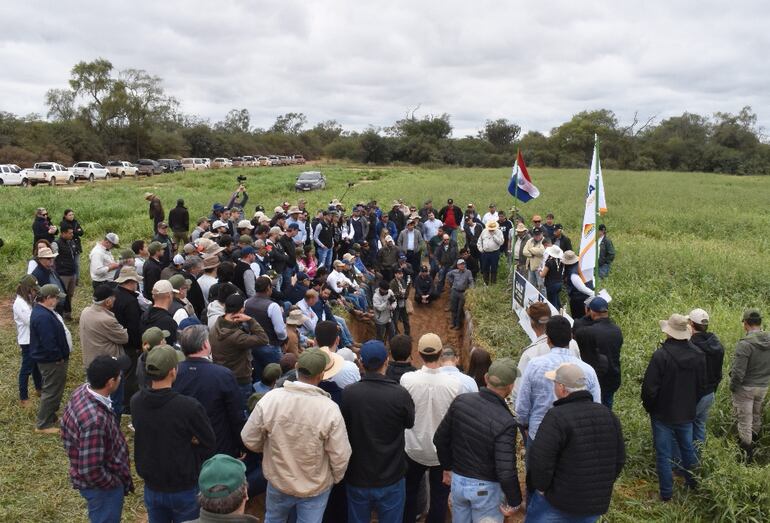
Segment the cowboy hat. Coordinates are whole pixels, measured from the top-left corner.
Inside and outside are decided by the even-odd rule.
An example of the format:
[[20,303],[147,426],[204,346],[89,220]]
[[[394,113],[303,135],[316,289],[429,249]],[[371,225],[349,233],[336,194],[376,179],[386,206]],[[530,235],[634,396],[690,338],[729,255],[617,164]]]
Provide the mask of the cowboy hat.
[[324,370],[323,379],[326,380],[330,379],[341,371],[345,360],[339,355],[335,352],[331,352],[330,347],[322,347],[319,349],[328,356],[329,360]]
[[498,222],[494,220],[491,220],[487,222],[486,227],[487,230],[492,231],[497,230],[498,226]]
[[293,206],[288,209],[287,214],[291,215],[294,214],[301,214],[301,210],[296,206]]
[[290,312],[287,318],[286,323],[290,325],[300,326],[304,324],[308,319],[299,309],[295,309]]
[[545,249],[545,254],[546,254],[550,257],[552,257],[558,259],[562,259],[564,253],[560,247],[555,245],[552,245]]
[[516,227],[515,230],[517,232],[527,232],[528,230],[526,226],[523,223],[519,222]]
[[672,314],[668,320],[659,320],[659,324],[662,332],[678,340],[686,340],[690,339],[692,334],[689,327],[689,318],[680,314]]
[[140,282],[143,280],[143,277],[138,275],[135,267],[129,266],[124,266],[120,271],[117,279],[115,280],[117,284],[121,284],[127,281],[131,281]]
[[40,259],[46,259],[55,258],[59,255],[58,254],[53,252],[51,248],[47,247],[41,247],[39,249],[36,257]]
[[563,252],[562,262],[566,265],[573,265],[579,262],[579,258],[573,251],[569,250]]

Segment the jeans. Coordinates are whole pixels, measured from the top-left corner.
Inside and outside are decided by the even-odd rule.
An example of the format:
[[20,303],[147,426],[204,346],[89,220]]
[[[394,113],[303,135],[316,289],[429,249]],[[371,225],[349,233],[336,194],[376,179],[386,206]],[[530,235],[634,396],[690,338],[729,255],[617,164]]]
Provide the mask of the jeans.
[[340,336],[340,341],[344,347],[350,347],[354,341],[351,333],[344,318],[335,315],[333,319],[339,325],[341,329]]
[[447,505],[450,487],[443,484],[443,469],[439,466],[430,467],[416,462],[407,457],[408,467],[406,478],[406,495],[404,511],[404,522],[414,522],[420,511],[417,505],[417,499],[420,483],[426,470],[429,472],[430,498],[430,506],[425,523],[444,523],[446,519]]
[[77,278],[74,274],[70,276],[60,276],[61,281],[64,286],[64,290],[67,295],[65,299],[63,308],[63,312],[67,314],[71,314],[72,310],[72,300],[76,287],[77,282]]
[[120,419],[124,411],[124,404],[125,406],[124,398],[125,392],[124,375],[125,374],[121,373],[121,379],[118,388],[110,396],[112,403],[112,407],[115,414],[119,423],[120,423]]
[[705,443],[706,435],[706,426],[709,412],[715,400],[715,394],[712,392],[702,397],[698,402],[696,406],[696,417],[693,423],[693,440],[697,445],[696,452],[700,452],[701,446]]
[[527,278],[530,283],[537,289],[540,290],[539,281],[539,276],[538,271],[528,270],[527,273]]
[[147,511],[149,523],[181,523],[197,519],[199,515],[200,508],[197,499],[198,487],[189,490],[170,493],[162,492],[156,492],[145,485],[144,490],[144,500]]
[[732,393],[732,401],[737,421],[737,428],[740,439],[743,444],[748,445],[752,444],[752,434],[758,434],[761,427],[762,415],[762,404],[769,387],[751,387],[739,386],[737,390]]
[[35,389],[39,391],[42,387],[42,377],[37,365],[31,358],[29,354],[29,344],[20,345],[22,359],[18,377],[19,393],[19,400],[29,400],[28,389],[28,382],[30,375],[32,376]]
[[57,418],[56,413],[60,406],[66,382],[68,364],[68,360],[63,360],[59,362],[47,363],[37,363],[42,376],[42,387],[39,408],[37,416],[36,426],[39,430],[56,426]]
[[615,392],[611,392],[602,390],[601,393],[601,401],[603,405],[612,410],[614,403],[614,398]]
[[460,327],[463,320],[464,314],[465,293],[452,289],[450,297],[450,309],[452,313],[452,327]]
[[436,287],[437,292],[439,293],[443,292],[447,274],[453,269],[450,267],[440,267],[438,271],[438,283]]
[[695,481],[691,473],[697,465],[697,459],[693,445],[692,428],[692,423],[687,423],[671,425],[662,422],[651,417],[653,441],[656,454],[656,467],[658,475],[660,498],[669,500],[673,494],[673,478],[672,469],[674,454],[673,448],[677,447],[682,461],[680,467],[682,471],[687,485],[691,487],[695,487]]
[[263,369],[270,363],[279,363],[282,355],[282,351],[280,347],[269,345],[264,345],[252,349],[252,381],[255,382],[261,380]]
[[498,482],[470,478],[453,473],[451,487],[452,521],[458,523],[468,523],[482,521],[486,523],[503,523],[504,518],[499,508],[501,504],[505,504],[505,497]]
[[546,286],[547,299],[557,310],[561,310],[560,293],[562,286],[562,282],[557,282]]
[[362,289],[354,292],[346,292],[344,296],[347,300],[351,302],[355,308],[363,312],[367,312],[368,308],[368,304],[365,293]]
[[602,264],[604,265],[599,265],[598,270],[598,274],[599,278],[604,279],[608,277],[610,272],[610,265],[608,264]]
[[[497,251],[492,252],[481,252],[481,270],[485,283],[489,283],[493,274],[495,279],[498,271],[500,253]],[[493,280],[491,283],[495,283]]]
[[357,487],[347,484],[348,509],[348,523],[369,523],[371,519],[371,512],[376,512],[379,523],[401,523],[402,521],[405,499],[405,478],[389,486],[374,488],[367,488]]
[[109,490],[95,489],[82,489],[79,491],[81,495],[87,502],[89,518],[90,523],[120,523],[121,519],[124,502],[124,488],[121,486]]
[[333,253],[333,249],[329,249],[316,245],[317,262],[319,267],[323,265],[328,269],[332,269],[331,268]]
[[283,493],[276,489],[268,482],[267,488],[266,499],[265,523],[285,523],[292,509],[296,509],[296,523],[319,523],[322,521],[324,512],[331,489],[329,489],[320,494],[313,497],[305,498],[296,497]]
[[394,323],[392,321],[385,324],[375,323],[375,329],[376,339],[383,341],[387,341],[391,339],[395,334]]
[[543,494],[535,491],[528,500],[526,516],[526,521],[541,523],[595,523],[600,517],[600,515],[585,516],[573,515],[560,510],[550,504]]

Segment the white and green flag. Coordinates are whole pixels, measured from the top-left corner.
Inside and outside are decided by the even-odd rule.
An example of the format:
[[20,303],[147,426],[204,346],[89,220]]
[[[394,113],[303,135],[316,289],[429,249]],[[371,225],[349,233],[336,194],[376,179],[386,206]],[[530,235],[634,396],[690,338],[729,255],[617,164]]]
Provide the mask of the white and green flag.
[[607,208],[599,155],[598,137],[595,137],[595,143],[589,177],[581,239],[579,257],[579,266],[581,278],[586,282],[594,280],[594,270],[597,264],[597,217],[606,213]]

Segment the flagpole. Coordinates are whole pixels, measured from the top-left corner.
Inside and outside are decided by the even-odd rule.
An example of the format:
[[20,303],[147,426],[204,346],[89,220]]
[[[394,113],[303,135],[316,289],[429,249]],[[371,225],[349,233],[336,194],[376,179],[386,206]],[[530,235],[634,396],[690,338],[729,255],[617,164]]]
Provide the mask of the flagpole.
[[[514,197],[514,223],[518,215],[517,203],[518,199],[518,182],[519,172],[517,172],[516,175]],[[515,166],[521,167],[518,164],[519,152],[519,148],[517,146],[517,152],[515,162]]]
[[598,285],[598,278],[599,256],[600,249],[599,244],[598,232],[600,213],[599,200],[600,182],[599,178],[600,164],[600,142],[597,135],[595,134],[596,161],[595,184],[595,241],[596,249],[595,253],[594,280],[594,291],[596,292]]

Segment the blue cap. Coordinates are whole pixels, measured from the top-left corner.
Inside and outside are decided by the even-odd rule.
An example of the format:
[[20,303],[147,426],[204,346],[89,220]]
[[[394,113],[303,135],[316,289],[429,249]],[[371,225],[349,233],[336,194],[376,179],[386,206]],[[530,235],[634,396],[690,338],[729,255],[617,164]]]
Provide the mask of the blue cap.
[[298,230],[300,229],[299,225],[296,223],[292,223],[288,225],[287,229]]
[[243,247],[240,252],[241,257],[251,254],[255,254],[256,250],[251,246],[246,245],[248,246]]
[[405,259],[406,259],[406,255],[403,253],[399,253],[398,258],[402,260]]
[[224,206],[222,204],[218,203],[214,203],[212,209],[215,211],[222,211],[224,210]]
[[591,301],[589,305],[589,310],[596,312],[608,312],[608,304],[606,300],[602,297],[596,296]]
[[182,320],[179,325],[179,329],[180,331],[185,329],[188,327],[195,325],[201,325],[201,323],[198,318],[190,316]]
[[361,347],[360,352],[360,356],[363,366],[368,370],[375,370],[380,368],[384,364],[388,357],[387,349],[382,341],[376,340],[371,340],[364,343]]

